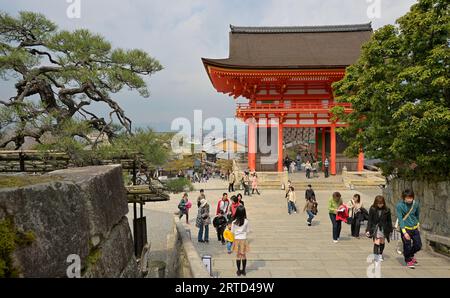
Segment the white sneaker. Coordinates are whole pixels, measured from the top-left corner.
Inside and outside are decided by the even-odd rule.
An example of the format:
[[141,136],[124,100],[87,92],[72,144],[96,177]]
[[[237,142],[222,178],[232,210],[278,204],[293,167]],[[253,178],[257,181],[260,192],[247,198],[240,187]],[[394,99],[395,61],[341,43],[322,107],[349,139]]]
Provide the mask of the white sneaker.
[[384,261],[384,257],[381,255],[379,255],[379,261],[383,262]]
[[338,240],[333,240],[333,243],[338,243]]
[[298,214],[296,213],[298,212],[294,211],[295,214]]

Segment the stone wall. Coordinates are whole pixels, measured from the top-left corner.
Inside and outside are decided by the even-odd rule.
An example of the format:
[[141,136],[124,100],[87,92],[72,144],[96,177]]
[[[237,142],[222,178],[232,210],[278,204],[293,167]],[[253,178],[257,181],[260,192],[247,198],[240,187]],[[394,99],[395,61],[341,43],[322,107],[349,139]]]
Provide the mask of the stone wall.
[[165,271],[165,277],[172,278],[210,278],[210,277],[197,251],[192,242],[190,235],[190,231],[186,229],[182,223],[178,221],[178,218],[174,219],[175,221],[173,231],[167,237],[167,257]]
[[13,252],[13,263],[23,277],[66,277],[66,270],[71,263],[67,263],[67,257],[72,254],[80,255],[81,261],[81,276],[86,277],[140,277],[134,254],[132,237],[126,216],[128,212],[127,200],[122,178],[122,170],[120,165],[103,166],[76,168],[54,171],[43,176],[52,178],[53,181],[21,187],[0,189],[0,221],[7,218],[11,218],[17,231],[31,232],[34,238],[31,244],[19,247]]
[[395,206],[401,198],[402,192],[406,189],[411,189],[414,191],[416,200],[420,203],[421,210],[420,215],[421,231],[426,240],[431,241],[438,242],[445,245],[450,246],[450,202],[449,198],[450,192],[450,181],[439,182],[419,181],[407,181],[399,179],[394,179],[389,182],[383,192],[388,206],[393,212],[394,215],[393,222],[396,218]]

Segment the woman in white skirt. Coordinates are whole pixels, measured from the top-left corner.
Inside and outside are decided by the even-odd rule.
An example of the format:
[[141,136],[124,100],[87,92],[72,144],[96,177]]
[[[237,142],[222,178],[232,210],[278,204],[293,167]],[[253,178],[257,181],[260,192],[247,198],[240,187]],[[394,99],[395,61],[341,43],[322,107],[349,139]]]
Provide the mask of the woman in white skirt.
[[[237,257],[236,261],[237,267],[237,275],[240,276],[241,274],[245,276],[247,271],[245,271],[247,262],[246,255],[249,250],[249,247],[247,239],[247,234],[249,231],[249,223],[246,217],[246,211],[244,206],[241,205],[236,208],[235,219],[232,223],[231,232],[234,234],[233,251],[237,253]],[[242,271],[241,268],[241,263],[242,265]]]

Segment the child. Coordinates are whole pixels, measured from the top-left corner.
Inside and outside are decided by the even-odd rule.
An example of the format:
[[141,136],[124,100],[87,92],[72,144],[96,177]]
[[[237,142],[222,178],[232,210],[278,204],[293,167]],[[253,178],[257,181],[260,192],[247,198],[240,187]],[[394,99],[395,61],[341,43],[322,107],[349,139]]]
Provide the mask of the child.
[[[235,215],[235,219],[232,223],[231,232],[234,234],[233,251],[237,252],[237,257],[236,261],[237,267],[237,275],[240,276],[241,274],[245,276],[247,272],[245,270],[247,261],[246,258],[246,254],[249,250],[249,246],[247,240],[247,234],[249,231],[249,223],[246,217],[246,211],[244,206],[241,205],[237,207]],[[243,268],[241,271],[241,264],[242,263]]]
[[184,193],[183,196],[178,205],[179,213],[178,211],[179,218],[180,220],[185,213],[186,215],[187,217],[188,215],[186,213],[187,207],[186,209],[186,204],[188,201],[187,196],[188,198],[188,194],[186,193]]
[[225,239],[226,243],[227,250],[228,254],[231,254],[232,252],[232,245],[234,241],[234,236],[232,232],[231,231],[232,223],[233,222],[229,221],[225,230],[223,234],[223,238]]
[[217,233],[218,241],[221,241],[224,246],[225,244],[225,240],[223,236],[224,231],[227,224],[227,220],[224,214],[223,210],[219,210],[219,214],[215,217],[213,221],[213,225],[216,229]]
[[366,232],[367,237],[371,237],[373,240],[374,246],[373,250],[376,257],[375,260],[384,261],[383,256],[382,256],[385,244],[385,238],[389,242],[391,233],[393,229],[392,228],[391,214],[390,209],[386,207],[386,205],[384,197],[378,194],[375,198],[374,202],[369,211],[369,219]]
[[311,226],[312,224],[312,220],[317,213],[317,203],[313,198],[309,198],[306,202],[305,206],[304,207],[303,212],[307,211],[308,217],[307,222],[308,226]]
[[183,197],[178,206],[179,210],[180,208],[179,219],[181,219],[183,215],[186,215],[186,224],[189,224],[189,211],[192,205],[192,204],[188,199],[188,194],[184,192]]
[[398,220],[398,225],[400,229],[402,236],[403,248],[404,256],[407,267],[414,269],[417,264],[417,261],[414,256],[416,252],[420,250],[422,245],[419,230],[419,217],[420,211],[419,204],[415,202],[414,197],[414,191],[407,189],[402,194],[402,200],[398,203],[396,208]]
[[291,212],[297,213],[296,204],[295,206],[296,200],[295,194],[294,190],[294,187],[292,186],[290,186],[288,193],[287,192],[286,197],[288,201],[288,214],[291,215]]

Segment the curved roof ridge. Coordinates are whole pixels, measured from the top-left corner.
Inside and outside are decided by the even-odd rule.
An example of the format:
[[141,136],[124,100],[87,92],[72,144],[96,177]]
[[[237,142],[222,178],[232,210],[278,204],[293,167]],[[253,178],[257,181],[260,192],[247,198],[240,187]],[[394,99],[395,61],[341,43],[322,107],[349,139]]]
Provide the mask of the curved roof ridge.
[[359,24],[328,25],[314,26],[254,26],[256,27],[248,26],[234,26],[230,24],[231,33],[303,33],[334,32],[341,32],[364,31],[372,31],[372,25],[370,21],[369,23]]

